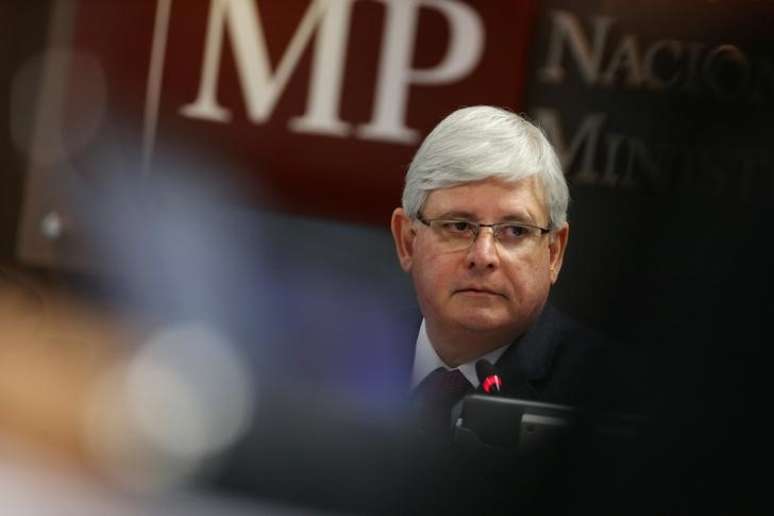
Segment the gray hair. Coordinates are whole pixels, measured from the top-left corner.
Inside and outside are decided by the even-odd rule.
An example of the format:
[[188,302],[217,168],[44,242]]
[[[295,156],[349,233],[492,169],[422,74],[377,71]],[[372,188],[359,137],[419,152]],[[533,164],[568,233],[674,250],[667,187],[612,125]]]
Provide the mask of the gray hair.
[[450,187],[491,178],[514,182],[538,174],[547,200],[551,229],[557,229],[566,223],[569,192],[557,155],[541,130],[521,116],[500,108],[488,106],[473,106],[454,111],[438,124],[425,139],[414,157],[406,175],[406,181],[402,198],[403,209],[410,218],[417,217],[430,192],[437,189]]

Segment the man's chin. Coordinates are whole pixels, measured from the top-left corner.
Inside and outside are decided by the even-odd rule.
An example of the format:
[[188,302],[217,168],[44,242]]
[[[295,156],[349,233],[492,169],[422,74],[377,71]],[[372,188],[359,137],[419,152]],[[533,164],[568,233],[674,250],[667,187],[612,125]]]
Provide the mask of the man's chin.
[[513,321],[501,315],[483,312],[468,312],[455,319],[457,323],[468,331],[479,333],[498,333],[508,329],[513,326]]

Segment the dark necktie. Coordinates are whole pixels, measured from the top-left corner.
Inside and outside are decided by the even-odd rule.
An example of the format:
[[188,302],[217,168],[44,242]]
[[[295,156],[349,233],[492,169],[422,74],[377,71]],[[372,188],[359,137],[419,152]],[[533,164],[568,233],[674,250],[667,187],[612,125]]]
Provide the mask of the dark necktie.
[[451,433],[451,409],[464,395],[473,390],[472,386],[459,370],[450,370],[440,367],[428,375],[412,392],[412,400],[418,419],[419,424],[422,429],[431,432],[442,434]]

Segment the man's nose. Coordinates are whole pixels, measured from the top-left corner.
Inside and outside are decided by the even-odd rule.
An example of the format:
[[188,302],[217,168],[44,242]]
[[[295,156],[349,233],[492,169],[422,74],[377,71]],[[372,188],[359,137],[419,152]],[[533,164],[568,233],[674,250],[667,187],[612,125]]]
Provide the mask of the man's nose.
[[482,268],[480,269],[495,268],[499,265],[499,258],[496,239],[492,228],[486,227],[482,227],[468,250],[467,265],[469,269]]

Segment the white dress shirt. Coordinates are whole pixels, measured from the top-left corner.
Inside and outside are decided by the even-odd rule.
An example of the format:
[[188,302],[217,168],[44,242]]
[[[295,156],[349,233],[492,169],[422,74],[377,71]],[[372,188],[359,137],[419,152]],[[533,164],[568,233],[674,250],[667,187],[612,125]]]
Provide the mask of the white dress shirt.
[[420,328],[416,343],[415,354],[411,384],[412,389],[418,385],[426,376],[439,367],[443,367],[448,370],[458,369],[472,385],[475,389],[479,386],[479,380],[475,369],[475,365],[477,361],[483,358],[494,364],[508,348],[510,344],[503,346],[463,364],[455,368],[451,367],[444,363],[435,350],[427,334],[425,321],[423,318]]

